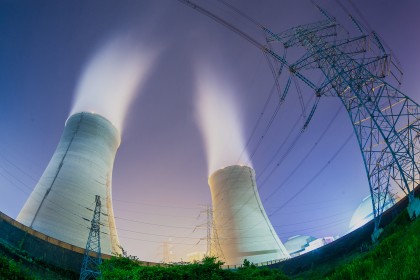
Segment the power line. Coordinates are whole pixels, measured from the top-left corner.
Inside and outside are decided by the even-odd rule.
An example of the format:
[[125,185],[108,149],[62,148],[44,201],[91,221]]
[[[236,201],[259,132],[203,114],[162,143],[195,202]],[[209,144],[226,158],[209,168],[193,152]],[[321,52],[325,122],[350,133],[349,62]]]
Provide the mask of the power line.
[[172,208],[185,209],[189,209],[198,210],[201,208],[199,207],[193,207],[175,206],[171,205],[153,204],[145,202],[140,202],[142,203],[130,201],[126,200],[116,199],[113,198],[113,201],[117,201],[131,204],[140,205],[145,205],[162,208]]
[[[311,220],[305,221],[301,221],[293,223],[284,224],[273,226],[274,227],[279,227],[283,228],[284,227],[293,226],[301,224],[305,224],[312,223],[316,221],[324,220],[328,219],[332,217],[342,216],[344,214],[351,213],[349,212],[353,213],[353,210],[349,210],[351,211],[345,211],[331,215],[319,218],[312,218]],[[346,219],[348,219],[348,215],[346,215]]]
[[[119,204],[117,204],[113,206],[114,210],[120,211],[123,212],[128,212],[140,214],[154,216],[172,217],[179,218],[193,218],[195,217],[183,215],[164,214],[160,213],[152,212],[138,211],[125,209],[121,209]],[[183,209],[182,207],[181,209]]]
[[293,234],[311,231],[316,230],[327,229],[337,225],[342,224],[347,222],[348,224],[348,218],[344,218],[342,219],[334,220],[334,221],[327,223],[311,227],[301,229],[297,229],[292,231],[282,232],[278,232],[279,235]]
[[[201,238],[196,238],[189,236],[179,236],[171,235],[155,234],[147,233],[125,229],[119,227],[115,228],[119,231],[123,231],[135,233],[139,234],[143,234],[156,236],[163,237],[171,237],[176,238],[193,239],[197,240]],[[141,241],[153,243],[161,243],[161,241],[156,241],[144,239],[130,237],[124,236],[118,236],[123,239],[128,239]],[[67,219],[68,220],[76,224],[80,225],[84,227],[88,227],[87,226],[75,221],[71,219],[66,215],[64,215],[60,212],[55,212],[60,215],[61,215]],[[69,213],[80,219],[82,219],[87,221],[89,220],[85,218],[74,213],[73,212],[61,207],[67,213]],[[174,242],[174,244],[181,245],[188,245],[195,246],[199,244],[196,244],[184,243],[178,242]],[[309,227],[301,230],[308,230],[313,229],[319,227]],[[158,224],[152,224],[162,226],[171,227],[171,226],[162,225]],[[136,222],[144,223],[146,222],[144,222],[131,220],[131,221]],[[110,233],[104,232],[101,233],[105,234],[110,235]],[[190,229],[192,228],[185,227],[180,227],[182,228]],[[281,227],[283,226],[278,226],[274,225],[274,227]],[[239,230],[237,229],[231,228],[231,230]],[[225,239],[222,237],[220,237],[221,240]],[[248,237],[251,238],[255,236],[253,236]],[[147,224],[151,224],[151,223],[145,223]],[[327,224],[328,225],[332,223]],[[318,218],[321,219],[323,218]]]
[[[283,208],[300,194],[316,180],[324,171],[330,164],[339,154],[354,135],[353,131],[346,140],[328,161],[309,181],[290,198],[279,207],[273,212],[271,213],[270,217],[277,213],[277,212]],[[272,197],[267,198],[268,199]]]
[[[322,132],[320,136],[317,139],[311,148],[306,154],[299,162],[288,176],[284,179],[282,183],[271,192],[264,201],[265,203],[271,197],[275,195],[285,184],[297,171],[304,163],[311,154],[322,140],[336,119],[342,108],[343,107],[339,107],[339,108],[333,116],[333,117],[329,122],[326,127]],[[278,164],[283,161],[284,157],[290,152],[290,148],[289,149],[284,155],[280,162]],[[292,145],[292,149],[294,145],[297,141],[296,138]],[[273,169],[269,176],[273,173],[274,169]],[[264,182],[268,179],[266,177],[266,179]]]
[[149,225],[154,226],[164,227],[169,228],[188,229],[193,229],[194,227],[176,226],[170,226],[162,224],[153,223],[141,221],[135,220],[124,218],[119,217],[115,217],[115,219],[117,219],[131,222],[136,223]]
[[15,164],[2,153],[0,151],[0,157],[8,163],[14,167],[18,170],[23,174],[33,181],[36,182],[38,181],[32,176],[21,168]]

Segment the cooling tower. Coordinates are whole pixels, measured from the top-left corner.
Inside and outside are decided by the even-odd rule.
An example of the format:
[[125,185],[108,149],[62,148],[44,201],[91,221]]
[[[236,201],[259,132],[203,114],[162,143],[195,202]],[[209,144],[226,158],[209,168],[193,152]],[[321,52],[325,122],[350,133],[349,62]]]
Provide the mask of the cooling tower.
[[52,237],[79,247],[85,248],[89,233],[90,223],[93,217],[93,210],[95,206],[95,195],[99,195],[102,203],[101,228],[101,249],[102,253],[110,254],[114,252],[120,253],[112,208],[111,193],[112,172],[115,155],[120,143],[120,134],[110,121],[99,115],[90,113],[78,113],[73,115],[68,119],[61,139],[46,169],[18,216],[18,221],[34,229]]
[[290,257],[286,249],[279,239],[268,218],[263,207],[256,187],[255,172],[252,168],[245,166],[234,165],[216,171],[209,177],[209,183],[211,191],[213,208],[213,233],[212,252],[220,252],[216,254],[220,257],[229,265],[242,264],[244,259],[257,263],[287,258]]

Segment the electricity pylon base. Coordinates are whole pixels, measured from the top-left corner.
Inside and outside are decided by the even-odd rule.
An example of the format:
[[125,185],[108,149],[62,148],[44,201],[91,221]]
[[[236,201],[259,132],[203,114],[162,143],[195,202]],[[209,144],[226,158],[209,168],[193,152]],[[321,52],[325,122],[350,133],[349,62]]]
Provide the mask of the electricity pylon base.
[[371,236],[372,243],[375,244],[378,242],[380,234],[381,235],[383,231],[383,229],[381,228],[377,228],[379,229],[375,229]]
[[407,209],[410,219],[414,220],[415,219],[420,216],[420,199],[415,197],[412,199],[411,199],[408,205]]

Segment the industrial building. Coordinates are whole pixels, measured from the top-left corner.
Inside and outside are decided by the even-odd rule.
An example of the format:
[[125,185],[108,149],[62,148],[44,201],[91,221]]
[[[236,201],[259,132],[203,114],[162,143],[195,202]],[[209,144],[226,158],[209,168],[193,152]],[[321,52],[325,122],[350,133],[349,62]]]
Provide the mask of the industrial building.
[[339,237],[335,237],[329,236],[328,237],[316,238],[312,236],[307,236],[297,235],[289,238],[284,244],[291,257],[295,257],[306,253],[322,247],[332,242]]
[[86,246],[95,203],[95,195],[99,195],[102,203],[101,224],[101,249],[104,254],[120,253],[119,245],[114,219],[111,195],[111,186],[113,165],[116,152],[120,144],[120,133],[108,120],[98,114],[82,112],[70,116],[66,123],[64,131],[57,147],[46,169],[17,217],[17,221],[33,229],[64,242],[83,248]]
[[291,237],[283,244],[289,253],[291,257],[294,257],[299,255],[303,253],[305,249],[309,244],[311,242],[315,240],[316,240],[316,238],[312,236],[300,235],[296,235]]
[[[352,216],[349,224],[349,228],[348,232],[350,232],[364,225],[370,221],[374,219],[374,215],[373,210],[371,195],[367,195],[362,201],[356,209]],[[400,199],[398,195],[391,195],[389,196],[388,196],[386,201],[384,204],[383,212],[390,208]]]
[[209,179],[209,183],[212,197],[213,213],[213,239],[211,251],[223,260],[228,265],[235,265],[242,264],[245,258],[251,262],[258,263],[288,258],[290,257],[286,249],[278,237],[270,222],[262,205],[257,189],[254,170],[247,166],[234,165],[218,170],[211,175]]

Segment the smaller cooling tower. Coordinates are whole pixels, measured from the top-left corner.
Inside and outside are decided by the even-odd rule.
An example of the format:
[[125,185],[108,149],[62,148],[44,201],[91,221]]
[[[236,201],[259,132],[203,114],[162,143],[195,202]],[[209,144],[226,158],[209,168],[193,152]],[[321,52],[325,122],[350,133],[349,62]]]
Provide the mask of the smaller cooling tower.
[[113,164],[117,149],[120,143],[120,135],[117,129],[106,119],[99,115],[90,113],[78,113],[73,115],[68,119],[61,139],[45,171],[18,216],[18,221],[34,229],[52,237],[79,247],[85,248],[89,233],[90,224],[93,217],[93,210],[95,206],[95,195],[99,195],[102,201],[101,228],[101,249],[102,253],[110,254],[114,252],[120,253],[111,200],[111,185]]
[[213,213],[213,240],[211,250],[229,265],[242,264],[244,259],[257,263],[287,258],[290,257],[286,249],[279,239],[268,218],[263,207],[256,187],[255,172],[252,168],[245,166],[234,165],[216,171],[209,177],[209,183],[212,197]]

